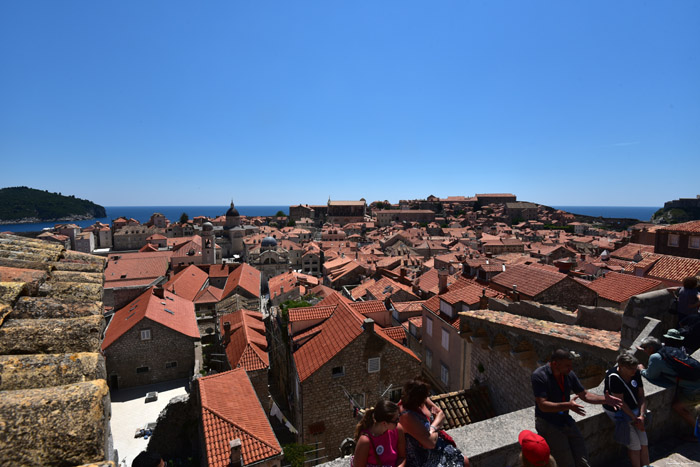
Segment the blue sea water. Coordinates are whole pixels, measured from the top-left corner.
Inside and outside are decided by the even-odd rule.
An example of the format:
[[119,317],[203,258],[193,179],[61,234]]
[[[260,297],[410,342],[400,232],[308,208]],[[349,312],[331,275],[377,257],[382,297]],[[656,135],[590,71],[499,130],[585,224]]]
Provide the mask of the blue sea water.
[[[162,214],[169,220],[174,222],[178,220],[183,212],[191,218],[198,216],[216,217],[225,214],[230,206],[105,206],[107,217],[71,222],[81,227],[88,227],[98,221],[110,225],[112,220],[120,217],[133,218],[142,223],[147,222],[153,213],[158,212]],[[288,215],[289,206],[235,206],[242,216],[271,216],[281,211]],[[56,222],[42,223],[8,224],[0,225],[0,231],[22,232],[31,231],[39,231],[45,228],[53,228]]]
[[575,214],[597,217],[614,218],[626,218],[637,219],[641,221],[649,221],[654,213],[662,207],[616,206],[551,206],[556,209],[560,209]]

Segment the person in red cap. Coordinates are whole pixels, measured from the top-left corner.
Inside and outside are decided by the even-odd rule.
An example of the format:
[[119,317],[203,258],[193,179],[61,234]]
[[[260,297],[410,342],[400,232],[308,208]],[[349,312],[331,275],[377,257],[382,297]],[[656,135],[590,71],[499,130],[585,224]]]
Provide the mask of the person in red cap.
[[550,449],[547,443],[543,437],[528,430],[524,430],[520,432],[518,439],[522,449],[520,456],[520,465],[524,467],[557,467],[556,461],[550,454]]

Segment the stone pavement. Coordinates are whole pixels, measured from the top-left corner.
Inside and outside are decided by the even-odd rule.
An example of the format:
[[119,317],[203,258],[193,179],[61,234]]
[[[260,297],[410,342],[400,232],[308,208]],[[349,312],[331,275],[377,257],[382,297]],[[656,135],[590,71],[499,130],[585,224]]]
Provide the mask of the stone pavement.
[[696,466],[700,465],[700,442],[682,442],[677,438],[671,437],[667,439],[650,446],[650,454],[651,462],[654,467],[692,466]]
[[[112,410],[111,427],[114,443],[114,447],[118,452],[120,465],[130,466],[133,458],[147,447],[149,440],[134,437],[137,428],[144,428],[147,423],[156,422],[159,414],[173,397],[187,394],[188,379],[182,379],[173,381],[131,388],[121,389],[111,394],[111,404]],[[146,392],[158,391],[158,401],[145,403]]]

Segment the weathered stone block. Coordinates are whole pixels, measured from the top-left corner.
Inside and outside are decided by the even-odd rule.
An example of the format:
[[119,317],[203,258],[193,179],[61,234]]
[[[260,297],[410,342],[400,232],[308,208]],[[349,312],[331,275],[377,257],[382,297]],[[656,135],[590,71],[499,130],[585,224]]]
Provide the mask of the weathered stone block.
[[104,266],[98,263],[74,262],[69,262],[62,261],[50,263],[53,270],[60,271],[75,271],[97,273],[102,273],[104,270]]
[[57,318],[74,318],[97,315],[102,315],[103,311],[103,307],[101,302],[88,301],[86,302],[70,302],[58,299],[46,297],[20,297],[14,307],[12,315],[12,319],[34,319]]
[[0,282],[0,303],[9,305],[13,304],[26,289],[26,284],[23,282]]
[[0,355],[0,391],[39,388],[77,383],[97,379],[106,379],[105,361],[99,353],[76,353],[74,354],[40,354],[11,356],[13,355]]
[[105,450],[110,404],[108,388],[104,379],[58,387],[0,392],[0,465],[6,466],[29,465],[73,465],[92,461],[99,462],[107,458]]
[[68,282],[89,283],[102,285],[104,282],[104,273],[97,273],[73,271],[54,271],[51,275],[52,282]]
[[103,289],[101,284],[94,284],[74,282],[47,282],[40,287],[40,295],[59,298],[76,301],[101,301]]
[[9,354],[13,355],[22,354],[94,352],[98,350],[101,342],[101,337],[106,323],[101,315],[79,318],[32,320],[19,320],[13,319],[7,320],[0,328],[0,354]]

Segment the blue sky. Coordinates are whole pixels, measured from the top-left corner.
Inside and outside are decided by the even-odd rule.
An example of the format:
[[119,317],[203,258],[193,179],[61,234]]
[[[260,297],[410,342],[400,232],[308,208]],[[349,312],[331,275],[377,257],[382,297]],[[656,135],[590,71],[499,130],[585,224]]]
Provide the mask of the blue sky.
[[84,197],[103,205],[221,205],[233,198],[238,205],[322,203],[329,199],[391,200],[510,191],[520,199],[552,205],[618,205],[659,206],[668,200],[700,194],[697,163],[700,159],[700,2],[696,1],[410,1],[188,2],[172,1],[51,1],[0,2],[0,126],[1,186],[24,185]]

